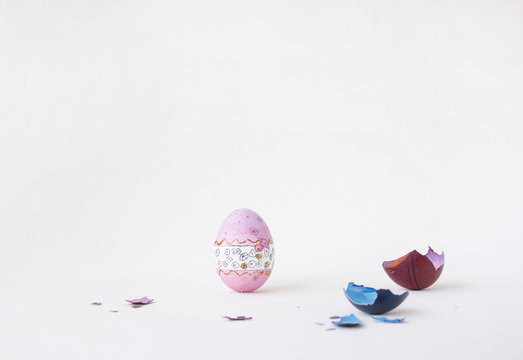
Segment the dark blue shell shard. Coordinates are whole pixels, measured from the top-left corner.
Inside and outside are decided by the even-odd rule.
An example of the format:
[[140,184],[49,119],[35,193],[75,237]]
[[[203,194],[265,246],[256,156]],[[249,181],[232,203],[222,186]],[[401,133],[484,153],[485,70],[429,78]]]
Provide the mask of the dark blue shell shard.
[[381,289],[377,290],[373,288],[361,286],[350,282],[344,292],[348,300],[358,309],[366,313],[374,315],[383,314],[397,307],[405,300],[408,295],[408,291],[406,291],[400,295],[396,295],[387,289]]

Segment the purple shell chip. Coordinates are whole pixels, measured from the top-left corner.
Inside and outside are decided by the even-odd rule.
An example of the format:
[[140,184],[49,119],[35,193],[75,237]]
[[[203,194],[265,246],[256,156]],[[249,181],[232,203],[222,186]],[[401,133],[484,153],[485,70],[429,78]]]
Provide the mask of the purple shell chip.
[[253,317],[238,316],[236,317],[224,316],[222,317],[231,321],[236,321],[251,320],[252,318]]
[[131,303],[132,304],[144,305],[152,303],[154,300],[155,299],[150,299],[146,297],[143,297],[138,299],[126,300],[126,301]]

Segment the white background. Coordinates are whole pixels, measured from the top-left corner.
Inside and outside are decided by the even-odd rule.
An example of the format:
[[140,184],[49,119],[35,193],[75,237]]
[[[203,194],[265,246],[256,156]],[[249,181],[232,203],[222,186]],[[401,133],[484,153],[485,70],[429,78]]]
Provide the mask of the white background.
[[[0,1],[0,359],[332,359],[397,357],[433,359],[458,358],[522,358],[521,340],[523,204],[523,2],[519,1],[145,1]],[[212,245],[222,220],[235,208],[249,207],[264,217],[274,237],[277,255],[273,275],[259,292],[238,295],[227,288],[215,274]],[[432,288],[412,294],[391,316],[407,316],[407,323],[396,325],[376,323],[351,306],[340,291],[349,281],[401,291],[385,274],[380,265],[415,248],[424,252],[429,244],[448,258],[441,278]],[[362,328],[327,331],[313,323],[353,312],[366,323]],[[148,295],[156,304],[133,310],[122,300]],[[251,322],[226,322],[221,315],[253,315]],[[101,307],[88,305],[101,300]]]

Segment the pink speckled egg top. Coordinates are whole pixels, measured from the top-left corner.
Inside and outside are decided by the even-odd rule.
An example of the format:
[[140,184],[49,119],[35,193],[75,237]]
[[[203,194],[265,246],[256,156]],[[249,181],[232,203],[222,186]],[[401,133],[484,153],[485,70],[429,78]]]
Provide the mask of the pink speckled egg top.
[[219,242],[224,238],[231,241],[237,239],[241,242],[248,240],[255,240],[259,238],[271,239],[271,235],[269,230],[263,219],[254,211],[247,209],[238,209],[231,212],[222,225],[217,236],[216,241]]

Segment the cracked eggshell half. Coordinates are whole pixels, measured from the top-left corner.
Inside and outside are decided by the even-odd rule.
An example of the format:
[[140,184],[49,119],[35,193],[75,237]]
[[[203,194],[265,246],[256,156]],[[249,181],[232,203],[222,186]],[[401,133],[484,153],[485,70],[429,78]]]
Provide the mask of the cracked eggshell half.
[[387,261],[383,262],[382,266],[389,277],[396,283],[401,286],[411,290],[419,290],[427,288],[436,282],[441,275],[444,265],[445,258],[443,252],[439,254],[435,252],[429,247],[427,254],[423,255],[414,250],[403,256],[395,260]]

